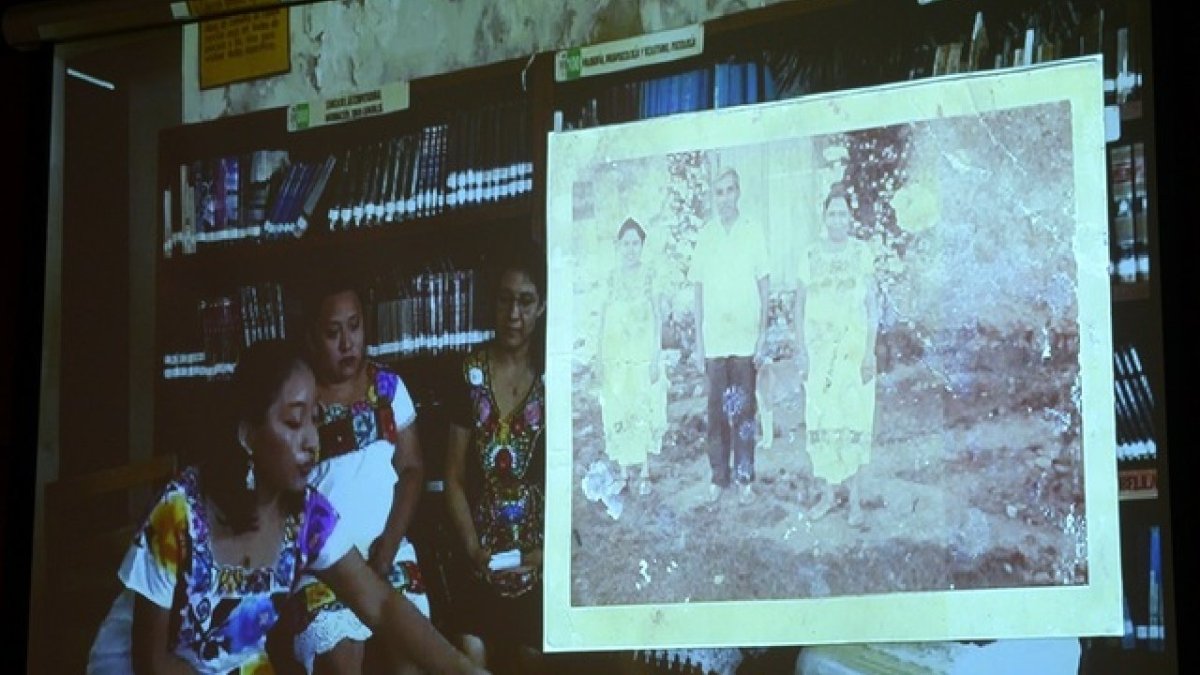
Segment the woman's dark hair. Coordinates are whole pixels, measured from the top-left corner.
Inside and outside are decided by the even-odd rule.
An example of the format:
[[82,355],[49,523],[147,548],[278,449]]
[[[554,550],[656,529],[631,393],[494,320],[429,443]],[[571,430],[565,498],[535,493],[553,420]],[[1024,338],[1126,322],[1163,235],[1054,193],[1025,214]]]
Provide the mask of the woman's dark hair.
[[[542,248],[530,239],[512,243],[499,249],[491,260],[489,266],[491,270],[490,280],[491,286],[489,293],[494,301],[504,275],[510,272],[523,273],[534,285],[542,302],[546,303],[547,283],[546,259]],[[530,353],[535,372],[539,373],[543,372],[545,361],[545,321],[544,316],[538,322],[533,334]]]
[[644,244],[646,237],[646,233],[642,226],[634,219],[631,217],[625,220],[620,227],[617,234],[617,239],[620,240],[626,232],[632,230],[636,232],[641,242]]
[[845,182],[840,181],[830,184],[829,192],[824,201],[822,212],[828,211],[829,205],[833,199],[838,198],[844,200],[848,208],[853,212],[853,207],[851,195],[849,188]]
[[[308,366],[298,345],[292,341],[278,340],[258,341],[242,352],[229,388],[228,404],[230,425],[228,440],[219,444],[202,464],[200,474],[204,491],[218,507],[222,519],[236,534],[257,529],[255,494],[246,488],[245,481],[249,468],[249,456],[238,440],[239,425],[259,426],[266,422],[268,411],[280,394],[283,384],[299,368]],[[292,502],[284,504],[289,511],[298,510],[302,504],[303,494],[285,496]]]
[[312,275],[302,289],[301,298],[301,308],[305,335],[319,328],[320,312],[322,303],[331,296],[345,292],[354,292],[360,303],[365,303],[365,298],[358,278],[352,272],[339,269],[329,269]]

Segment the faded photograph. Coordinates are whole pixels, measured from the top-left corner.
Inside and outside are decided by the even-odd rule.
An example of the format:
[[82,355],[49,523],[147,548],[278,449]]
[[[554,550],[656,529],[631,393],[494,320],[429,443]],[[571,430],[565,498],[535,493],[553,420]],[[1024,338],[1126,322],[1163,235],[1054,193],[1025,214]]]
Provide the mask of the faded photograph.
[[[831,101],[724,112],[724,125],[762,125],[767,136],[692,134],[694,145],[641,154],[626,141],[644,123],[588,131],[593,140],[552,139],[550,165],[565,187],[550,194],[551,279],[557,255],[570,280],[551,289],[548,398],[570,398],[550,413],[553,467],[548,476],[552,496],[546,513],[569,537],[558,551],[561,589],[548,597],[548,618],[557,598],[583,622],[649,617],[680,644],[695,644],[694,623],[743,616],[770,622],[752,610],[758,601],[788,601],[792,610],[812,609],[789,635],[831,640],[864,639],[861,629],[816,601],[886,608],[890,598],[909,596],[949,608],[998,591],[1081,590],[1104,596],[1116,565],[1107,542],[1097,547],[1094,526],[1115,539],[1115,503],[1102,462],[1112,459],[1089,438],[1104,411],[1092,409],[1105,375],[1085,372],[1108,306],[1093,300],[1107,254],[1082,204],[1081,191],[1103,190],[1093,148],[1068,97],[1043,95],[1040,100],[958,111],[865,126]],[[889,625],[887,612],[875,614],[874,634],[948,638],[946,625],[917,629]],[[819,133],[806,133],[806,115],[826,114],[833,105],[837,118]],[[1024,625],[1029,634],[1045,634],[1045,626]]]

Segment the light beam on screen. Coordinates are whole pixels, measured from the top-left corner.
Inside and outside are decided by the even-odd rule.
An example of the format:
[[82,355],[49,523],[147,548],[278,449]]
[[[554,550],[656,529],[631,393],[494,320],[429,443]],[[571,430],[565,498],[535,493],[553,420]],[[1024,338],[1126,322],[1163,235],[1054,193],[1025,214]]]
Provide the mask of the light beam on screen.
[[114,83],[108,81],[71,68],[67,68],[66,73],[71,76],[88,83],[113,92],[116,88]]

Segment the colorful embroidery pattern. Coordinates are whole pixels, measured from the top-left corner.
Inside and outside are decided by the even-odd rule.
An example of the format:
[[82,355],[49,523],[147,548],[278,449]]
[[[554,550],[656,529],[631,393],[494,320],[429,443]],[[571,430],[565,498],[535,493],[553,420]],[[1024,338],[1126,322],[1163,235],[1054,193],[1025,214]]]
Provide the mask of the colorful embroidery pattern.
[[[308,585],[302,591],[293,596],[299,605],[293,607],[304,617],[301,624],[306,626],[314,620],[320,611],[341,611],[349,608],[337,598],[331,589],[323,583],[317,582]],[[388,577],[389,584],[394,588],[409,594],[420,595],[426,594],[426,588],[418,565],[414,561],[403,560],[394,562]]]
[[142,560],[153,569],[146,572],[168,581],[175,590],[171,610],[171,649],[200,672],[264,672],[266,635],[279,619],[279,609],[300,570],[318,555],[336,522],[336,515],[326,499],[314,491],[308,491],[303,512],[287,517],[279,556],[273,566],[253,568],[219,564],[213,558],[209,522],[195,470],[188,468],[167,488],[133,543],[147,554]]
[[[495,552],[517,548],[527,551],[542,547],[543,499],[540,485],[530,475],[533,463],[541,459],[545,396],[544,384],[539,376],[520,407],[505,416],[501,415],[492,392],[486,350],[478,350],[464,361],[464,378],[469,389],[475,426],[473,454],[482,471],[483,483],[481,495],[473,510],[473,517],[482,547]],[[535,585],[536,576],[530,575],[510,587],[496,589],[503,595],[514,597],[523,594]]]
[[367,363],[368,375],[371,382],[365,397],[348,405],[336,403],[322,405],[320,426],[322,457],[333,457],[360,449],[377,440],[386,440],[395,444],[397,440],[397,426],[392,404],[400,382],[398,375],[373,363]]

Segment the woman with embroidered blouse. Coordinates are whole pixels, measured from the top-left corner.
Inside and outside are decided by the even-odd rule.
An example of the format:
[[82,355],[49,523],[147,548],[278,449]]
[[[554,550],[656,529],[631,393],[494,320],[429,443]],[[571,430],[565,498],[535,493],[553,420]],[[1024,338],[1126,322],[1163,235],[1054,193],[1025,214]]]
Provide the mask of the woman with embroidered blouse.
[[352,542],[352,534],[328,500],[306,484],[318,454],[316,380],[297,348],[280,341],[263,341],[252,346],[242,355],[232,385],[237,426],[228,448],[217,448],[201,468],[188,468],[169,483],[152,509],[118,570],[132,608],[132,620],[123,620],[115,605],[93,650],[89,672],[210,673],[274,673],[294,665],[289,636],[294,630],[282,609],[300,574],[312,573],[329,585],[368,627],[384,636],[396,652],[435,672],[482,673],[438,633],[414,605],[372,573]]
[[636,469],[639,495],[648,495],[651,490],[648,454],[659,454],[667,425],[667,377],[661,355],[662,326],[660,296],[651,269],[641,260],[647,233],[635,219],[627,218],[619,228],[616,239],[618,262],[609,279],[607,296],[601,310],[598,357],[606,456],[620,467],[627,485],[631,485]]
[[[325,277],[309,298],[306,342],[317,380],[317,404],[321,455],[308,481],[331,501],[353,535],[353,544],[378,576],[403,594],[428,617],[430,610],[414,547],[405,536],[423,488],[423,467],[417,432],[415,406],[398,374],[366,358],[363,306],[359,295],[347,278]],[[327,586],[311,575],[304,577],[294,601],[303,626],[295,641],[296,655],[310,673],[361,673],[366,662],[373,663],[375,642],[368,642],[371,632]],[[381,666],[373,664],[368,670],[378,671]]]
[[874,261],[869,244],[851,234],[854,221],[850,192],[844,183],[833,183],[822,207],[824,234],[809,252],[808,277],[796,294],[797,362],[806,366],[806,448],[810,458],[817,501],[803,514],[812,521],[822,518],[838,504],[837,487],[846,488],[849,525],[864,529],[861,470],[869,462],[874,429],[876,372],[875,349],[879,317]]
[[446,495],[448,512],[469,567],[454,592],[465,604],[456,614],[456,628],[468,653],[481,665],[486,662],[498,672],[534,673],[543,666],[540,654],[542,618],[541,570],[543,539],[543,512],[545,396],[543,377],[544,350],[545,264],[530,244],[500,261],[495,291],[496,339],[469,354],[463,361],[460,377],[448,398],[451,418],[446,465]]

